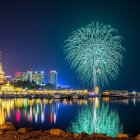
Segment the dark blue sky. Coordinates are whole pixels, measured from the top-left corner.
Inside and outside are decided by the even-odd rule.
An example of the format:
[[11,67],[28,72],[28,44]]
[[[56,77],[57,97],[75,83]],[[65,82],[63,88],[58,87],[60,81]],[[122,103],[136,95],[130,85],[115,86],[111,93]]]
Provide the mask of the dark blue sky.
[[114,28],[118,30],[120,35],[123,37],[122,45],[125,47],[126,51],[124,57],[123,63],[123,67],[120,69],[120,73],[116,81],[111,81],[109,86],[105,87],[105,89],[128,89],[132,90],[135,89],[140,91],[140,5],[139,1],[119,0],[101,0],[45,0],[44,1],[38,0],[17,0],[10,1],[4,0],[0,2],[0,48],[3,53],[3,63],[4,71],[7,73],[5,74],[14,76],[15,71],[25,71],[29,69],[38,70],[43,70],[47,73],[52,69],[58,70],[59,76],[59,82],[62,84],[69,84],[71,87],[76,88],[83,87],[79,83],[73,71],[65,60],[63,53],[64,40],[66,40],[70,33],[75,30],[92,22],[100,22],[104,24],[110,24]]

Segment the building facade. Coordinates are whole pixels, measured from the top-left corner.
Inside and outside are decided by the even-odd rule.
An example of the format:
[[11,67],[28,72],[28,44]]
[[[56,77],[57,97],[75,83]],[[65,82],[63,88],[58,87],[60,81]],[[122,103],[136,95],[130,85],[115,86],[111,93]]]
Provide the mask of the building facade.
[[48,82],[54,85],[55,89],[57,89],[58,77],[58,73],[55,71],[50,71],[49,74],[48,78],[49,76],[49,81]]
[[36,71],[32,73],[32,81],[35,81],[37,85],[45,85],[45,75],[43,71],[39,72]]
[[26,72],[16,72],[15,75],[15,80],[18,81],[27,81],[28,80],[28,76]]
[[15,80],[18,81],[27,81],[27,80],[31,82],[33,81],[38,85],[45,85],[45,75],[43,71],[39,72],[37,71],[33,72],[35,71],[28,71],[26,72],[16,72],[15,75]]

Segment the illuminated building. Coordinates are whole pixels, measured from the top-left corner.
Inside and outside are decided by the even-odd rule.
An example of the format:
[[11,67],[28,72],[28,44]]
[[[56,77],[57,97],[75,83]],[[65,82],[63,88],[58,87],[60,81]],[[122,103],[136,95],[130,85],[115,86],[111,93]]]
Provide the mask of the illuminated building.
[[9,84],[9,82],[7,83],[6,84],[1,86],[1,91],[5,93],[5,92],[7,93],[11,92],[10,93],[15,91],[15,90],[14,86]]
[[0,53],[0,84],[4,83],[5,77],[4,78],[4,73],[2,67],[2,62],[1,55],[1,51]]
[[29,80],[31,83],[32,81],[36,82],[37,85],[44,85],[45,83],[45,79],[44,81],[45,77],[44,71],[39,72],[37,71],[33,72],[35,71],[28,71],[26,72],[16,72],[15,75],[15,80],[18,81],[25,81]]
[[31,83],[33,80],[32,79],[33,71],[27,71],[28,77],[28,79]]
[[103,95],[108,96],[117,94],[120,95],[127,94],[128,96],[128,91],[126,90],[106,90],[104,93],[103,91]]
[[18,81],[27,81],[28,77],[27,73],[25,72],[16,72],[15,75],[15,80]]
[[104,93],[103,91],[103,95],[108,96],[110,95],[109,91],[105,91]]
[[35,81],[37,85],[45,85],[45,76],[44,71],[38,72],[36,71],[32,73],[32,81]]
[[48,94],[52,95],[57,93],[60,94],[71,94],[75,93],[81,95],[85,94],[89,94],[88,90],[28,90],[28,94]]
[[15,87],[12,85],[8,83],[1,85],[0,88],[0,94],[4,94],[3,93],[8,95],[9,94],[27,94],[26,90],[20,87]]
[[49,74],[49,83],[53,84],[55,86],[55,90],[57,87],[58,77],[58,73],[55,71],[50,71]]

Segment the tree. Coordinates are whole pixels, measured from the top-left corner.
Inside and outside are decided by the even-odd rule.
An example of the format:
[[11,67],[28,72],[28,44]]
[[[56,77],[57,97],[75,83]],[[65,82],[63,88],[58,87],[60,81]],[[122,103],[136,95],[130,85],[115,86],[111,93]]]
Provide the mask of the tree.
[[48,82],[45,86],[45,89],[49,89],[50,90],[55,89],[55,86],[53,84],[49,83]]

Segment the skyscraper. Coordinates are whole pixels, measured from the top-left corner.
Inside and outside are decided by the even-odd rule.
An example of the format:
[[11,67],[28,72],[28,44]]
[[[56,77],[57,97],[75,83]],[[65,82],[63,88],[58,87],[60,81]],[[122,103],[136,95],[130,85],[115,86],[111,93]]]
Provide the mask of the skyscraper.
[[31,82],[32,82],[33,72],[34,71],[27,71],[28,80]]
[[35,81],[37,85],[45,85],[45,76],[44,71],[41,71],[39,72],[36,71],[32,73],[32,81]]
[[35,71],[36,72],[32,71],[28,71],[26,72],[16,72],[15,75],[15,80],[20,81],[27,81],[27,80],[31,82],[33,81],[38,85],[44,85],[45,83],[45,76],[44,71],[39,71],[41,72]]
[[16,72],[15,75],[15,80],[18,81],[27,81],[28,80],[28,76],[26,72]]
[[2,64],[1,51],[0,54],[0,84],[4,83],[5,77],[4,78],[4,73],[2,68]]
[[55,71],[50,71],[49,74],[49,83],[53,84],[55,86],[55,90],[57,87],[58,77],[58,73]]

